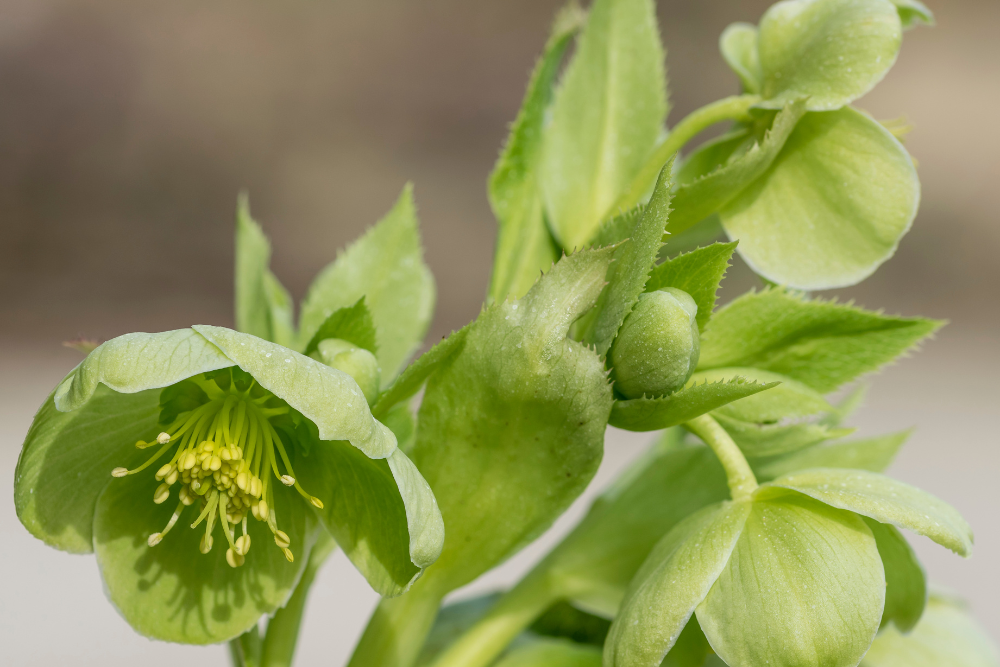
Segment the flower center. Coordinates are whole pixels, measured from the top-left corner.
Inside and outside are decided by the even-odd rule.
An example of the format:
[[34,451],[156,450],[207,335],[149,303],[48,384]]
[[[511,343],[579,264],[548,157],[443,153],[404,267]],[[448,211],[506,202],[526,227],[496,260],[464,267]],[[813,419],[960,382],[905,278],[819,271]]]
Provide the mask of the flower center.
[[[204,376],[185,381],[185,391],[161,395],[162,416],[176,415],[166,430],[150,442],[138,441],[137,448],[160,447],[150,459],[135,469],[115,468],[111,474],[118,478],[142,472],[172,450],[172,457],[157,470],[154,479],[160,482],[153,494],[153,502],[160,504],[168,500],[175,485],[179,485],[177,506],[164,529],[149,536],[148,546],[157,546],[177,523],[185,509],[194,504],[199,512],[191,527],[206,526],[199,550],[206,555],[213,547],[213,532],[217,519],[229,545],[226,555],[227,563],[234,568],[243,564],[251,543],[247,529],[248,516],[266,522],[274,537],[274,541],[291,563],[294,559],[288,534],[279,529],[275,508],[272,478],[295,489],[316,508],[323,508],[323,502],[306,492],[298,482],[281,437],[271,423],[271,419],[289,414],[289,407],[258,385],[246,374],[242,390],[237,382],[230,382],[229,369],[225,369],[225,382],[213,381]],[[177,404],[187,409],[178,413]]]

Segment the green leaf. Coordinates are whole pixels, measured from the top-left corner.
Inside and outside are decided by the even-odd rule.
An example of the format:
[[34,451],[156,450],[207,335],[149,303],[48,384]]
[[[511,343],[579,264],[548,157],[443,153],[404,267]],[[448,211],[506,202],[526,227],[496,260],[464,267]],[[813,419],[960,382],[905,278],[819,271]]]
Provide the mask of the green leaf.
[[829,301],[812,299],[781,289],[770,289],[741,296],[716,313],[702,338],[699,370],[733,366],[753,367],[786,375],[822,393],[828,393],[866,373],[875,371],[906,352],[941,326],[943,322],[917,318],[892,317]]
[[736,247],[736,243],[715,243],[667,260],[654,268],[646,284],[645,291],[652,291],[668,287],[673,287],[688,293],[698,306],[697,319],[699,330],[704,331],[715,307],[717,290],[730,264],[730,260]]
[[708,505],[726,500],[729,496],[725,474],[715,455],[706,446],[677,446],[663,438],[623,473],[595,502],[586,516],[536,569],[547,571],[546,578],[559,593],[583,609],[611,618],[616,614],[630,582],[656,543],[683,519]]
[[674,645],[661,663],[661,667],[703,667],[708,656],[712,653],[711,648],[698,623],[696,616],[692,615]]
[[[294,563],[287,562],[265,522],[249,521],[248,528],[253,544],[242,567],[232,568],[226,563],[226,542],[220,526],[216,524],[213,549],[206,555],[200,553],[199,544],[205,530],[188,530],[186,525],[179,525],[154,547],[147,546],[147,536],[165,526],[176,506],[172,500],[157,506],[149,496],[155,487],[152,469],[142,474],[111,480],[98,500],[94,522],[94,547],[108,597],[131,626],[142,635],[161,640],[193,644],[210,644],[232,639],[256,624],[263,614],[270,614],[285,604],[306,564],[318,527],[312,512],[298,493],[279,484],[274,486],[275,508],[281,529],[287,533],[297,557]],[[180,519],[180,524],[192,523],[198,516],[199,504],[186,508]]]
[[701,144],[685,156],[675,175],[677,185],[686,185],[694,182],[706,176],[725,165],[731,160],[745,153],[752,146],[760,140],[754,126],[740,123],[736,125],[728,132],[718,137],[713,138]]
[[345,340],[361,348],[369,351],[377,355],[376,335],[375,326],[372,316],[365,303],[365,297],[361,297],[354,305],[338,309],[326,319],[306,346],[302,354],[310,355],[317,350],[320,342],[325,339],[334,338]]
[[529,628],[529,632],[536,635],[568,639],[578,644],[587,644],[598,647],[603,646],[606,637],[610,628],[611,621],[606,618],[586,612],[565,601],[560,601],[548,608]]
[[265,339],[271,339],[271,324],[264,275],[269,272],[271,249],[270,244],[259,225],[251,218],[248,197],[244,194],[239,197],[236,220],[235,249],[235,317],[237,329]]
[[593,351],[566,337],[571,323],[594,304],[601,290],[613,250],[584,251],[564,258],[519,301],[493,303],[469,328],[463,348],[430,378],[420,407],[417,440],[411,455],[434,490],[445,521],[447,537],[441,559],[425,573],[421,585],[442,594],[468,582],[530,542],[553,522],[588,484],[601,460],[605,428],[613,399],[602,361]]
[[462,349],[464,345],[469,326],[467,325],[441,341],[407,367],[391,386],[382,393],[373,407],[373,414],[380,418],[387,413],[396,404],[410,398],[417,393],[426,380],[436,371]]
[[834,409],[818,392],[795,380],[780,374],[754,368],[730,367],[702,371],[693,376],[693,380],[713,383],[737,376],[764,385],[773,385],[771,390],[736,401],[716,409],[716,413],[737,420],[762,424],[773,423],[783,420],[813,416],[830,412]]
[[271,330],[270,340],[286,347],[292,347],[296,345],[297,334],[293,316],[294,306],[291,296],[273,273],[268,271],[263,275],[264,293],[267,300]]
[[897,433],[871,438],[812,447],[781,456],[750,462],[759,480],[770,480],[795,471],[821,467],[832,468],[861,469],[873,472],[883,472],[892,462],[900,448],[913,431],[907,430]]
[[399,449],[405,453],[409,452],[415,440],[416,430],[416,421],[408,403],[404,402],[395,405],[386,411],[385,415],[380,419],[396,436]]
[[615,401],[609,421],[611,425],[630,431],[653,431],[680,424],[732,402],[772,388],[776,384],[759,384],[736,376],[726,381],[698,383],[695,375],[686,387],[668,396]]
[[766,173],[778,157],[799,121],[805,114],[805,105],[800,101],[791,101],[777,115],[759,143],[755,143],[745,152],[734,157],[713,171],[695,180],[681,185],[676,191],[673,204],[675,212],[671,215],[668,230],[671,234],[683,232],[732,201],[746,188]]
[[918,622],[924,610],[927,599],[927,590],[925,572],[912,548],[901,533],[894,526],[880,523],[866,517],[865,522],[872,531],[882,560],[886,579],[886,601],[881,623],[883,627],[891,621],[903,632],[909,632]]
[[496,663],[494,667],[601,667],[602,661],[601,650],[597,647],[582,645],[563,639],[537,639],[519,646],[510,651],[505,657]]
[[442,607],[438,613],[433,626],[415,662],[415,667],[427,667],[432,664],[435,658],[469,629],[490,610],[500,596],[500,593],[490,593],[478,597],[448,604]]
[[719,422],[747,457],[768,457],[797,451],[813,446],[830,439],[839,438],[853,433],[853,429],[835,429],[816,423],[762,424],[735,419],[724,414],[714,412],[713,417]]
[[500,157],[490,177],[488,191],[490,203],[498,222],[498,232],[489,295],[492,300],[504,300],[508,295],[519,299],[535,283],[540,275],[559,259],[560,251],[545,222],[539,177],[543,132],[554,83],[566,50],[574,36],[585,21],[585,15],[576,4],[569,4],[558,14],[544,51],[532,74],[522,105]]
[[751,508],[751,503],[724,502],[703,509],[680,523],[657,544],[637,574],[610,631],[604,650],[604,665],[608,667],[623,667],[657,665],[677,641],[693,612],[706,597],[719,575],[724,571],[743,530]]
[[[809,290],[826,289],[856,284],[869,276],[894,253],[901,237],[908,231],[917,211],[921,189],[914,165],[906,150],[888,130],[862,112],[849,108],[823,113],[808,113],[800,120],[767,172],[725,205],[718,213],[730,239],[740,239],[739,251],[754,271],[772,282]],[[880,4],[888,0],[865,0],[865,4]]]
[[822,419],[820,423],[829,426],[839,426],[862,406],[867,395],[868,385],[862,382],[849,393],[835,406],[834,411]]
[[594,247],[603,247],[617,244],[629,238],[638,225],[643,215],[645,207],[641,204],[608,219],[603,222],[589,243]]
[[225,356],[221,350],[192,329],[182,329],[155,334],[141,333],[126,334],[105,342],[88,355],[80,365],[63,380],[54,392],[55,407],[61,411],[73,411],[85,405],[95,393],[100,383],[119,393],[129,394],[168,386],[198,374],[232,366],[234,362]]
[[1000,654],[993,643],[965,606],[945,597],[932,594],[921,620],[910,634],[903,634],[895,628],[888,627],[875,639],[870,650],[861,663],[861,667],[957,667],[997,667],[1000,663]]
[[744,23],[733,23],[728,26],[720,36],[719,47],[724,60],[738,76],[746,93],[759,94],[763,86],[763,76],[758,51],[758,31],[755,25]]
[[903,29],[905,30],[915,27],[920,24],[932,26],[936,23],[933,14],[923,3],[918,0],[891,0],[898,12]]
[[117,466],[135,467],[150,455],[134,447],[137,440],[154,438],[158,430],[159,390],[151,390],[121,396],[105,386],[98,386],[92,398],[80,408],[68,413],[58,411],[51,395],[37,412],[25,439],[15,472],[14,499],[18,518],[31,534],[53,547],[72,553],[90,553],[93,549],[93,518],[98,496],[111,479],[110,471]]
[[882,565],[872,533],[859,517],[798,495],[790,495],[771,500],[756,499],[732,554],[710,592],[697,609],[698,622],[716,653],[731,667],[757,667],[764,664],[779,667],[849,667],[857,664],[869,647],[877,631],[883,608],[885,585]]
[[386,458],[396,449],[396,438],[388,428],[373,418],[363,394],[353,378],[320,362],[273,343],[220,327],[195,325],[195,330],[211,343],[256,380],[258,384],[286,402],[316,425],[321,440],[347,440],[371,458]]
[[971,554],[973,536],[970,527],[956,510],[946,503],[919,489],[876,473],[860,470],[847,470],[820,468],[786,475],[766,484],[761,487],[790,489],[809,496],[834,507],[845,509],[882,522],[909,529],[923,535],[965,557]]
[[391,380],[423,339],[432,316],[435,296],[434,280],[423,259],[411,186],[407,185],[391,211],[342,253],[316,277],[303,303],[300,324],[300,341],[310,340],[326,320],[339,308],[351,306],[363,296],[375,322],[379,349],[378,358],[385,380]]
[[902,28],[896,8],[887,0],[789,0],[773,5],[761,19],[758,39],[759,57],[763,78],[763,107],[778,108],[796,99],[806,97],[809,110],[833,110],[848,104],[873,88],[885,75],[895,62],[902,40]]
[[583,341],[594,346],[599,354],[605,355],[609,349],[627,315],[631,312],[642,293],[661,246],[665,226],[670,215],[671,187],[670,175],[673,161],[671,158],[661,171],[652,196],[631,234],[628,242],[615,249],[614,262],[608,269],[607,284],[598,300],[595,316]]
[[640,169],[660,134],[667,112],[665,85],[664,56],[657,29],[654,3],[650,0],[596,0],[591,8],[587,24],[579,40],[576,55],[570,63],[553,102],[551,125],[547,128],[543,147],[541,181],[547,215],[554,235],[564,249],[580,248],[589,241],[603,220],[617,213],[612,206]]
[[324,507],[318,514],[338,545],[379,594],[385,596],[396,596],[405,592],[426,566],[434,562],[441,550],[444,538],[443,523],[430,488],[403,453],[397,449],[387,460],[374,460],[346,442],[330,441],[313,446],[307,459],[295,463],[301,484],[324,501]]

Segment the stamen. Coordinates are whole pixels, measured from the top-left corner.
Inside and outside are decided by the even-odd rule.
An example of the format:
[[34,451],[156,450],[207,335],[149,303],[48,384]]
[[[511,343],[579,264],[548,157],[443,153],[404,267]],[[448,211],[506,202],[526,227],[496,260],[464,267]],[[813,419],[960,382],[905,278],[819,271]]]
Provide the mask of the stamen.
[[128,475],[128,471],[125,467],[117,467],[112,470],[112,476],[118,478],[122,478]]
[[294,562],[294,555],[292,551],[288,548],[283,548],[282,550],[285,557],[287,561],[291,563]]
[[295,478],[288,475],[283,475],[278,479],[286,486],[293,486],[296,482]]
[[275,544],[280,548],[285,548],[289,547],[290,543],[290,539],[288,535],[283,531],[279,530],[275,532],[274,537]]
[[147,541],[148,546],[153,547],[160,543],[165,535],[170,531],[177,522],[186,505],[184,502],[180,502],[177,506],[166,526],[161,532],[151,534]]

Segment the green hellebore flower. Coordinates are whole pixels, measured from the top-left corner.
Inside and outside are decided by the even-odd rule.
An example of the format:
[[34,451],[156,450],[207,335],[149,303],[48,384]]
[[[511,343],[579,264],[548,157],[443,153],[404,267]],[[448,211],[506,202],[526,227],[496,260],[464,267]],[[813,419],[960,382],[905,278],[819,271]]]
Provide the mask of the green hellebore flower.
[[215,643],[237,636],[286,602],[301,574],[322,524],[377,591],[384,595],[400,595],[441,552],[444,526],[431,489],[397,445],[394,433],[373,417],[361,389],[349,375],[274,343],[217,326],[199,326],[157,334],[131,333],[102,344],[60,383],[36,416],[22,450],[14,485],[19,520],[36,536],[63,551],[95,552],[109,598],[135,630],[154,638],[193,644]]

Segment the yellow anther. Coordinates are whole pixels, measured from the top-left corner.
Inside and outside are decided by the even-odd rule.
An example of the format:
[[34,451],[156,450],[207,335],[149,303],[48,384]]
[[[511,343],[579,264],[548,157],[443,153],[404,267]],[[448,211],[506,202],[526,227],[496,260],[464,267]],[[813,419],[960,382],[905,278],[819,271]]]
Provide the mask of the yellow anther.
[[233,458],[229,450],[224,448],[219,455],[222,461],[228,461]]
[[193,469],[197,461],[196,456],[192,450],[182,457],[182,464],[181,468],[185,470],[189,470]]
[[286,474],[280,477],[280,481],[285,485],[289,487],[295,485],[295,478],[291,477],[291,476]]
[[236,477],[236,483],[240,490],[245,491],[247,490],[249,475],[245,472],[239,472]]
[[120,478],[124,477],[128,474],[128,470],[123,467],[115,467],[111,473],[113,477]]
[[179,473],[178,472],[174,467],[166,477],[164,481],[169,485],[173,485],[177,481]]
[[284,531],[278,530],[274,534],[274,540],[276,545],[281,548],[287,548],[290,544],[290,539],[288,535]]
[[209,462],[209,466],[212,471],[218,471],[222,466],[222,459],[218,456],[212,456]]
[[257,505],[261,520],[266,520],[269,515],[269,509],[267,501],[261,498]]
[[148,443],[142,440],[137,440],[134,446],[138,449],[144,449],[150,446],[151,443]]
[[156,490],[155,490],[153,499],[155,504],[161,504],[169,498],[170,492],[170,486],[162,482]]
[[172,464],[169,463],[164,465],[156,472],[155,477],[156,480],[163,480],[174,468]]
[[211,551],[214,541],[213,536],[205,534],[202,538],[199,547],[200,552],[203,554],[207,554]]
[[292,551],[288,548],[283,548],[282,550],[285,557],[288,562],[294,562],[294,555]]
[[162,432],[156,437],[156,442],[161,445],[167,444],[170,441],[171,437],[168,433]]
[[236,539],[235,544],[237,552],[241,555],[245,555],[248,551],[250,547],[251,540],[249,535],[244,535]]
[[227,562],[232,568],[236,568],[244,564],[245,559],[244,556],[236,552],[233,548],[229,548],[226,552],[226,558]]
[[162,533],[156,533],[150,534],[147,540],[148,547],[153,547],[160,543],[163,538]]
[[259,499],[262,494],[262,482],[258,477],[254,476],[250,483],[251,487],[250,494]]
[[310,496],[309,500],[312,505],[318,509],[324,509],[324,503],[319,499],[315,497]]
[[215,443],[211,441],[204,441],[200,445],[205,452],[212,452],[214,449]]
[[195,498],[189,490],[187,486],[182,486],[179,491],[179,499],[185,506],[189,506],[195,502]]

